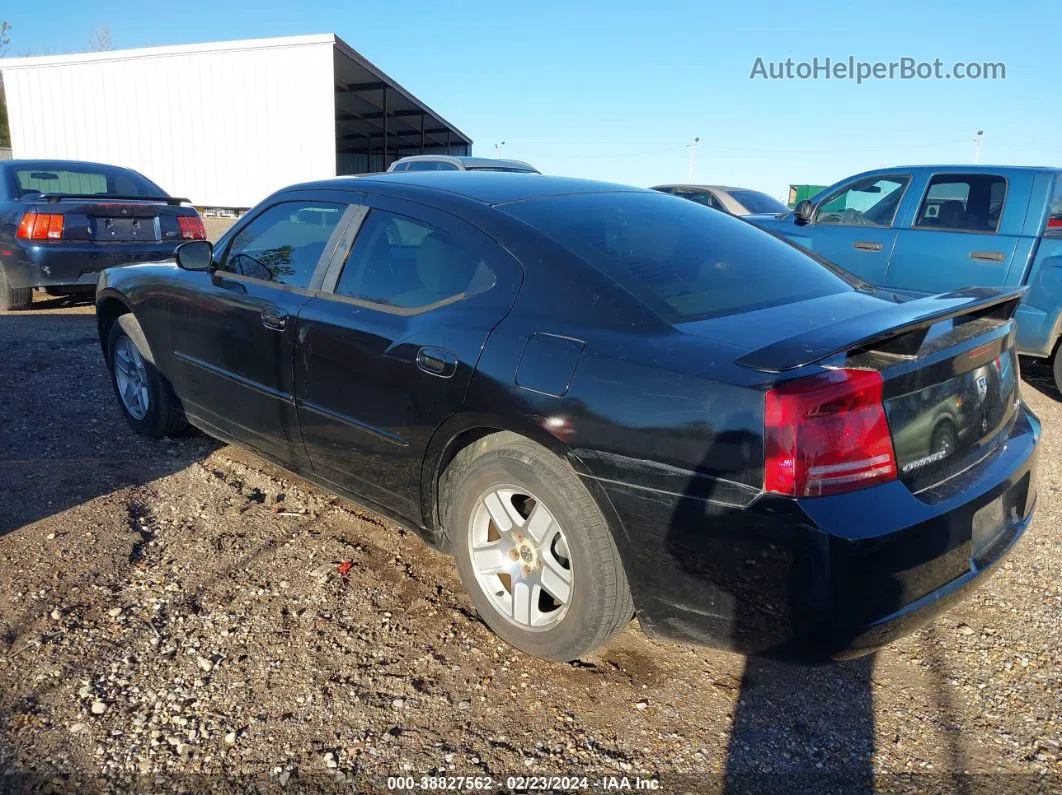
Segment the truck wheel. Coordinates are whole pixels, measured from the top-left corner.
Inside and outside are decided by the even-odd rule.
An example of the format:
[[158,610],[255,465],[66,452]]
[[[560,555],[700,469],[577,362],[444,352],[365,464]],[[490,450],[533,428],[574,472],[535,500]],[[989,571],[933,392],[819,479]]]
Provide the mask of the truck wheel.
[[443,521],[452,541],[458,570],[469,596],[484,621],[501,638],[526,653],[549,660],[570,661],[594,650],[622,629],[633,615],[633,604],[622,563],[605,520],[590,494],[571,468],[545,448],[517,434],[501,433],[483,438],[461,452],[444,473],[440,497]]
[[153,357],[140,325],[132,314],[127,313],[119,317],[114,323],[108,336],[107,349],[107,360],[118,401],[129,424],[137,433],[154,438],[177,435],[186,428],[187,423],[173,395],[170,387],[155,366]]
[[1055,384],[1060,393],[1062,393],[1062,344],[1056,350],[1053,360],[1053,375]]
[[22,310],[30,308],[32,301],[32,287],[16,288],[10,286],[2,267],[0,267],[0,311],[13,310]]

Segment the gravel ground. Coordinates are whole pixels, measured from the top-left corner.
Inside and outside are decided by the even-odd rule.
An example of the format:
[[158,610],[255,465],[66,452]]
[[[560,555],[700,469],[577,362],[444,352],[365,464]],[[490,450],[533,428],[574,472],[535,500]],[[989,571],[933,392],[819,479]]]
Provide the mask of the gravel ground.
[[1062,792],[1062,624],[1062,544],[1058,535],[1062,490],[1062,406],[1044,369],[1028,366],[1025,396],[1044,421],[1039,517],[1000,571],[967,601],[927,628],[869,659],[811,669],[752,660],[719,651],[647,639],[635,623],[597,654],[567,666],[530,659],[500,643],[479,621],[448,558],[423,546],[415,536],[237,450],[199,435],[154,442],[133,435],[119,413],[97,345],[92,308],[39,298],[34,312],[0,315],[0,753],[0,791],[28,788],[94,791],[386,789],[386,776],[443,774],[492,777],[495,791],[506,791],[506,776],[567,775],[653,778],[663,792],[827,791]]

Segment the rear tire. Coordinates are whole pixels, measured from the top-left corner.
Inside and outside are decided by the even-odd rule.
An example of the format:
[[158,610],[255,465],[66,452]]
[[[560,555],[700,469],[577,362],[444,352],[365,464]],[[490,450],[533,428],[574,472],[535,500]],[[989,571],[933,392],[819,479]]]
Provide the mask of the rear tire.
[[1053,375],[1055,384],[1060,393],[1062,393],[1062,344],[1056,350],[1053,359]]
[[452,542],[457,568],[470,598],[487,625],[509,644],[533,656],[556,661],[569,661],[593,651],[620,631],[633,616],[633,604],[623,566],[607,523],[587,489],[568,465],[545,448],[513,433],[498,433],[484,438],[459,453],[444,474],[440,489],[441,515]]
[[0,267],[0,311],[23,310],[30,308],[32,301],[32,287],[15,288],[10,285],[2,267]]
[[[119,406],[131,428],[139,434],[152,438],[177,435],[186,429],[187,423],[169,384],[157,369],[145,336],[136,318],[131,313],[120,315],[112,326],[107,339],[107,361]],[[127,392],[123,398],[123,386]]]

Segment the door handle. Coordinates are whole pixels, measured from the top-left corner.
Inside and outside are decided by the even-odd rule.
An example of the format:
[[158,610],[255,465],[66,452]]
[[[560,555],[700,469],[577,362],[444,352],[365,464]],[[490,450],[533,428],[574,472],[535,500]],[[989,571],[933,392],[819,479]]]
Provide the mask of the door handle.
[[423,371],[436,377],[449,378],[456,373],[458,361],[456,355],[444,349],[432,347],[421,347],[418,352],[416,358],[417,366]]
[[286,328],[289,315],[278,307],[268,306],[261,311],[261,315],[262,325],[266,328],[272,330],[281,331]]
[[992,251],[974,251],[970,253],[970,258],[974,260],[992,262],[1002,262],[1005,260],[1005,256],[1002,252]]
[[853,244],[853,248],[859,250],[875,252],[879,252],[883,250],[883,246],[881,243],[872,241],[855,241]]

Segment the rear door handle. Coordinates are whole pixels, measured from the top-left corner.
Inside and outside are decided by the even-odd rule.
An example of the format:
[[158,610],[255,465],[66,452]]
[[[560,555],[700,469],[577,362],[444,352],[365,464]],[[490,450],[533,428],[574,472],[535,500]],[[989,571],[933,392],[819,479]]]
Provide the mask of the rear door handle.
[[974,251],[969,254],[971,259],[980,261],[997,262],[1001,262],[1005,260],[1005,256],[1004,253],[995,251]]
[[266,328],[272,330],[281,331],[286,328],[289,315],[278,307],[268,306],[262,310],[261,315],[262,325]]
[[875,252],[879,252],[883,250],[883,245],[880,243],[872,241],[855,241],[853,244],[853,248],[859,250]]
[[432,347],[424,347],[418,350],[416,358],[417,366],[423,371],[431,375],[444,378],[450,378],[456,373],[458,361],[456,355],[444,349]]

